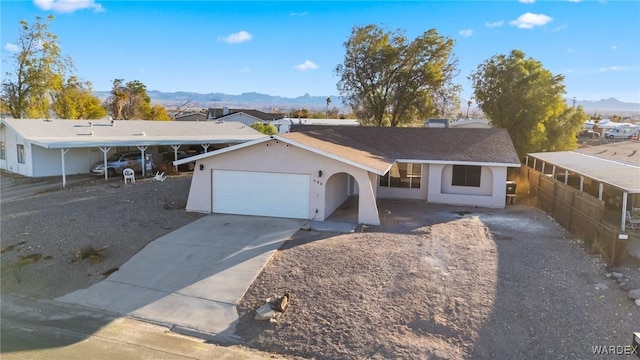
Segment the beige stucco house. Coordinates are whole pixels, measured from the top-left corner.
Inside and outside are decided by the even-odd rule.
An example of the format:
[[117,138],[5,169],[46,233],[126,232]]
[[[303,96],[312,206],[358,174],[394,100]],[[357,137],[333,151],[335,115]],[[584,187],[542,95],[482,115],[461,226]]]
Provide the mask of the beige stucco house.
[[[227,148],[191,157],[188,161],[197,160],[186,210],[209,213],[226,213],[324,220],[350,196],[358,196],[358,222],[366,224],[380,224],[376,198],[419,199],[436,203],[502,208],[505,204],[507,168],[521,166],[515,150],[506,129],[462,129],[347,127],[302,127],[296,132],[265,137]],[[173,162],[178,165],[187,160]]]

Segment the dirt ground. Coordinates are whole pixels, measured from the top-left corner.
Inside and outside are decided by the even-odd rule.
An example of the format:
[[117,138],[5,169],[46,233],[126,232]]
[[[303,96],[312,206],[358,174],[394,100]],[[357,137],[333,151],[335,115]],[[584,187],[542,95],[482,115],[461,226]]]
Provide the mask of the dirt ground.
[[[630,260],[615,268],[608,269],[600,257],[586,252],[581,241],[574,238],[543,212],[525,205],[510,206],[503,210],[496,210],[430,205],[423,202],[382,200],[379,206],[383,224],[351,234],[300,232],[277,253],[246,294],[239,307],[241,318],[237,333],[251,346],[264,350],[317,359],[464,359],[546,359],[593,358],[593,346],[631,345],[632,331],[640,330],[640,310],[609,276],[612,269],[624,273],[636,287],[640,287],[640,263]],[[289,293],[292,303],[276,323],[255,321],[253,310],[268,298]]]
[[[323,359],[383,359],[394,358],[421,359],[482,359],[505,358],[558,359],[593,358],[593,346],[629,346],[632,331],[640,331],[640,310],[611,278],[611,271],[621,272],[631,287],[640,288],[640,263],[631,260],[611,269],[596,255],[587,253],[582,244],[546,214],[530,206],[520,204],[497,210],[434,205],[418,201],[382,200],[379,205],[381,226],[363,227],[351,235],[301,230],[278,251],[245,295],[238,308],[241,317],[236,330],[249,347],[296,357]],[[170,176],[164,183],[141,179],[133,186],[99,180],[2,204],[0,211],[2,292],[51,299],[96,283],[123,264],[149,242],[204,215],[184,211],[191,176]],[[269,297],[290,293],[292,303],[276,323],[254,321],[255,309]],[[100,252],[85,259],[76,259],[76,251],[88,245]]]
[[[88,287],[100,281],[123,264],[151,241],[199,218],[204,215],[184,211],[191,179],[190,175],[176,175],[162,182],[153,181],[149,178],[137,180],[135,185],[124,185],[120,178],[108,181],[100,179],[73,185],[64,190],[51,191],[27,198],[3,203],[0,208],[1,258],[1,291],[42,299],[52,299],[76,290]],[[77,251],[86,247],[92,247],[98,253],[80,260],[76,255]]]

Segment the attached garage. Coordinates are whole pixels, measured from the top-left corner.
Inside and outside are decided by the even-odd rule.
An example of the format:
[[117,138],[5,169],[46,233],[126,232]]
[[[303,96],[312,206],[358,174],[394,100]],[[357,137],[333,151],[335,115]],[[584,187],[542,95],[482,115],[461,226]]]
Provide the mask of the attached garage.
[[310,175],[302,174],[224,170],[212,170],[212,201],[214,213],[221,213],[306,219],[310,218],[309,214],[310,204]]

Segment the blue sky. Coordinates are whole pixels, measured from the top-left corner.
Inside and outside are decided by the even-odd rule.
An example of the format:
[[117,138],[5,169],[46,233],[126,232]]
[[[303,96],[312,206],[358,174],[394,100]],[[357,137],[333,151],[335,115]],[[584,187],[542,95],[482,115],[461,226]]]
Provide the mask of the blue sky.
[[[483,62],[495,54],[507,54],[514,48],[541,62],[553,74],[564,74],[568,99],[591,100],[613,97],[623,101],[640,103],[640,1],[533,1],[440,1],[312,2],[300,1],[270,2],[47,0],[21,1],[1,0],[0,5],[2,59],[12,56],[18,35],[19,19],[34,23],[36,16],[56,15],[51,31],[58,35],[63,52],[74,60],[78,77],[92,82],[94,90],[109,90],[113,79],[140,80],[151,90],[236,94],[254,92],[290,97],[308,94],[315,96],[338,95],[334,67],[344,59],[344,44],[353,26],[374,24],[391,29],[404,29],[410,39],[431,28],[455,40],[454,52],[459,62],[460,75],[455,79],[464,89],[461,96],[466,99],[473,93],[467,76]],[[8,64],[3,63],[3,76]]]

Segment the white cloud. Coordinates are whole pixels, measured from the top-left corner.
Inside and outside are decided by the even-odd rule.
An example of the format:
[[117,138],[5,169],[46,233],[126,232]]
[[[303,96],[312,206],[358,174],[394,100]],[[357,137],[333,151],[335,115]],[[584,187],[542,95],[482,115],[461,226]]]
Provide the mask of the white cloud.
[[520,3],[529,4],[531,4],[535,2],[535,0],[519,0]]
[[233,33],[223,38],[218,38],[218,41],[227,42],[225,43],[231,44],[240,43],[248,41],[252,39],[254,37],[248,32],[243,30],[236,33]]
[[613,50],[617,50],[618,49],[617,45],[612,45],[611,48]]
[[301,13],[296,12],[292,12],[288,15],[293,16],[306,16],[307,14],[307,12],[299,12]]
[[249,73],[251,69],[249,67],[245,67],[241,69],[238,71],[241,73]]
[[629,67],[623,67],[613,66],[611,66],[609,67],[600,68],[599,71],[602,72],[609,72],[622,71],[626,71],[630,69]]
[[518,17],[516,20],[510,21],[510,24],[519,28],[524,29],[531,29],[537,26],[542,26],[552,21],[552,18],[546,15],[542,14],[534,14],[528,12]]
[[78,10],[89,9],[93,9],[94,12],[103,12],[105,11],[101,4],[97,3],[93,0],[33,0],[33,3],[39,8],[46,11],[50,10],[62,13],[72,13]]
[[138,71],[139,74],[142,74],[146,73],[146,69],[142,68],[141,67]]
[[318,67],[315,63],[309,60],[306,60],[304,63],[297,65],[294,66],[294,68],[300,71],[304,71],[308,70],[317,69]]
[[567,0],[570,2],[578,3],[582,1],[583,0]]
[[10,43],[7,43],[4,48],[6,51],[13,52],[19,52],[20,49],[18,45]]
[[498,20],[500,21],[490,22],[485,23],[485,26],[488,27],[499,27],[503,25],[504,23],[504,21],[502,20]]
[[468,37],[472,36],[473,32],[473,30],[469,29],[465,29],[467,30],[462,30],[458,32],[460,35],[464,37]]
[[573,53],[574,51],[574,49],[572,48],[568,48],[566,51],[566,53]]

